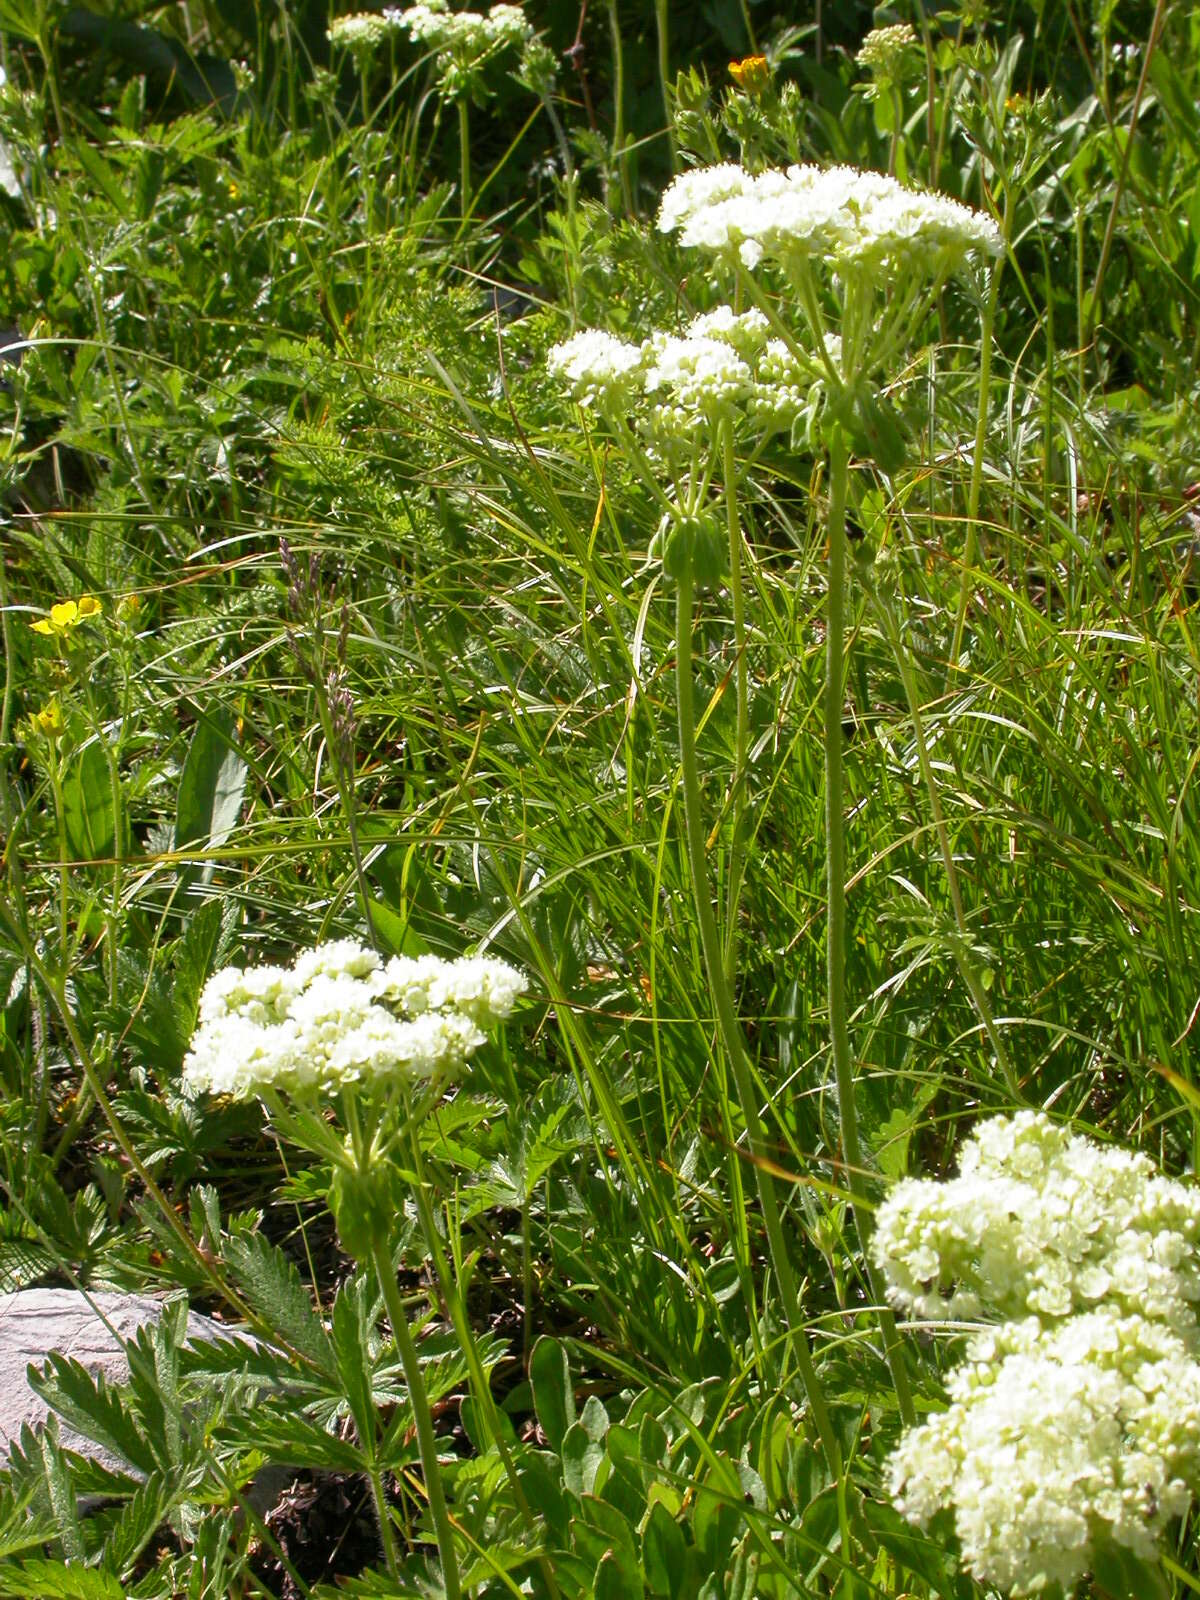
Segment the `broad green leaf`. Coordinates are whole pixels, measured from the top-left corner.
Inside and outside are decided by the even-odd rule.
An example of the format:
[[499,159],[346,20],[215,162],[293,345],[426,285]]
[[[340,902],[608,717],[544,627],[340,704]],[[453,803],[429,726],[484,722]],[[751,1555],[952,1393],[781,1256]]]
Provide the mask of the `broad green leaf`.
[[76,860],[97,861],[112,857],[115,849],[115,816],[111,774],[105,750],[97,739],[86,744],[68,766],[62,785],[63,819],[68,849]]
[[568,1428],[563,1438],[561,1452],[564,1487],[577,1498],[592,1492],[604,1453],[603,1445],[591,1437],[582,1424],[577,1422]]
[[652,1593],[670,1600],[680,1592],[686,1556],[686,1540],[676,1521],[661,1503],[656,1501],[651,1507],[642,1532],[642,1566],[646,1581]]
[[184,851],[192,844],[207,850],[215,850],[225,843],[237,823],[243,801],[247,771],[246,763],[236,747],[233,720],[226,712],[202,717],[196,724],[180,778],[174,841],[176,850]]
[[577,1419],[568,1360],[564,1345],[550,1336],[541,1336],[534,1345],[530,1357],[529,1371],[535,1410],[539,1424],[552,1450],[561,1452],[565,1435]]

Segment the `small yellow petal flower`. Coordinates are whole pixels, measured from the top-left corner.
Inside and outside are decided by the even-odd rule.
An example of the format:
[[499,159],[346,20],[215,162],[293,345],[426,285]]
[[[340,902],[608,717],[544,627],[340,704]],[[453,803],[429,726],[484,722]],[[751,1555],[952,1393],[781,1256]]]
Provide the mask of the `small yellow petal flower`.
[[32,714],[31,720],[37,731],[50,738],[56,738],[63,730],[63,720],[60,707],[55,700],[51,700],[40,710]]
[[31,624],[33,630],[45,636],[58,636],[68,633],[82,622],[101,616],[103,612],[102,602],[92,595],[85,594],[78,600],[61,601],[51,606],[48,616]]
[[766,57],[759,55],[753,55],[738,61],[729,63],[729,72],[737,86],[750,95],[759,95],[769,84],[770,72]]
[[142,607],[142,599],[139,593],[133,592],[122,597],[117,601],[116,613],[119,620],[131,620],[139,614]]

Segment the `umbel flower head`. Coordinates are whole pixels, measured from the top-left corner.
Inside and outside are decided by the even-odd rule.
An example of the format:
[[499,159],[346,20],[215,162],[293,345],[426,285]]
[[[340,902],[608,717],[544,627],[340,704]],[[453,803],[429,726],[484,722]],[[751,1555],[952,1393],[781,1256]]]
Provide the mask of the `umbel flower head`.
[[662,196],[658,225],[662,232],[678,233],[681,244],[703,248],[753,269],[765,260],[778,262],[786,271],[816,257],[840,269],[901,268],[939,277],[957,267],[969,252],[999,253],[1002,235],[992,220],[945,196],[907,188],[886,175],[847,167],[821,168],[807,164],[751,175],[734,163],[681,173]]
[[487,1028],[506,1018],[528,985],[525,976],[501,960],[477,956],[448,961],[435,956],[395,957],[387,961],[352,940],[341,940],[304,952],[291,967],[226,968],[213,976],[204,989],[199,1007],[199,1025],[184,1063],[183,1076],[186,1087],[246,1100],[267,1089],[304,1097],[360,1083],[367,1087],[393,1081],[414,1083],[451,1078],[485,1041]]
[[910,1179],[896,1186],[878,1212],[872,1251],[889,1284],[889,1296],[897,1307],[921,1317],[1057,1319],[1104,1305],[1155,1319],[1194,1340],[1200,1289],[1200,1192],[1157,1174],[1147,1157],[1114,1148],[1103,1148],[1032,1111],[983,1123],[962,1148],[958,1177],[944,1183]]
[[[808,365],[779,340],[770,338],[767,317],[757,309],[736,313],[726,304],[695,317],[679,336],[656,331],[638,346],[601,330],[586,330],[553,347],[547,359],[548,372],[562,380],[574,400],[612,420],[628,418],[657,445],[690,440],[719,423],[752,420],[763,432],[789,428],[806,406],[821,366],[815,355]],[[841,352],[838,339],[825,341],[830,352]]]
[[908,1520],[925,1527],[938,1512],[950,1511],[965,1563],[976,1577],[1020,1595],[1073,1587],[1107,1549],[1150,1563],[1167,1523],[1188,1510],[1200,1476],[1199,1204],[1192,1188],[1158,1175],[1145,1157],[1098,1146],[1029,1111],[984,1123],[964,1148],[958,1177],[944,1184],[916,1180],[898,1185],[880,1211],[872,1250],[896,1305],[920,1315],[999,1316],[1005,1321],[976,1330],[948,1383],[949,1409],[904,1436],[889,1462],[890,1491]]

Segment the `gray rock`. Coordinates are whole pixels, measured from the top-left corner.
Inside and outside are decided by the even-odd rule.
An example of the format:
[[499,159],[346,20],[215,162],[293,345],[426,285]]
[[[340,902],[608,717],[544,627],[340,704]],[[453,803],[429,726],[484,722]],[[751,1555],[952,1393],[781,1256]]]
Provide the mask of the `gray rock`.
[[[82,1292],[70,1289],[29,1289],[0,1296],[0,1456],[6,1455],[10,1441],[19,1438],[23,1424],[35,1428],[45,1423],[50,1409],[28,1384],[27,1367],[43,1365],[51,1352],[61,1352],[117,1386],[128,1381],[128,1365],[122,1341],[132,1339],[142,1327],[159,1321],[163,1303],[150,1297],[107,1291]],[[129,1473],[129,1463],[70,1427],[60,1418],[57,1425],[62,1446],[91,1458],[110,1470]],[[197,1312],[188,1312],[188,1338],[193,1341],[247,1337]]]

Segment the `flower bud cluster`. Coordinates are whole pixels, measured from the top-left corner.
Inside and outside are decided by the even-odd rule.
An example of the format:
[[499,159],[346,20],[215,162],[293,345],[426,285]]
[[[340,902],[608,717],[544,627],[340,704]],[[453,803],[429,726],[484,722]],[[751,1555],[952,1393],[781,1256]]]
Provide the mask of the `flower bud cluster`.
[[793,166],[752,175],[736,164],[726,163],[677,176],[662,198],[658,223],[660,231],[679,234],[681,244],[703,248],[754,269],[767,259],[794,273],[810,259],[822,259],[840,270],[897,268],[937,278],[957,267],[970,252],[1000,253],[1001,232],[992,220],[945,196],[907,188],[887,175],[846,167]]
[[869,70],[885,72],[891,70],[899,56],[916,44],[917,38],[914,29],[908,24],[894,24],[873,29],[865,36],[855,57],[856,63]]
[[453,12],[448,9],[447,0],[426,0],[395,14],[413,40],[430,48],[436,55],[436,68],[441,90],[452,98],[469,93],[482,67],[495,55],[509,48],[524,48],[532,40],[534,31],[520,6],[506,3],[494,4],[487,13],[471,10]]
[[1187,1510],[1200,1472],[1200,1198],[1190,1187],[1157,1174],[1146,1157],[1100,1147],[1029,1111],[984,1123],[964,1147],[958,1177],[944,1184],[914,1180],[899,1184],[879,1211],[872,1251],[897,1306],[920,1317],[1001,1318],[975,1332],[948,1384],[949,1410],[905,1435],[890,1462],[891,1491],[903,1515],[923,1526],[940,1510],[951,1510],[965,1562],[976,1577],[1022,1595],[1058,1584],[1069,1590],[1089,1568],[1098,1544],[1111,1544],[1149,1561],[1167,1522]]
[[268,1088],[302,1097],[360,1082],[369,1085],[391,1080],[421,1081],[452,1076],[485,1041],[487,1028],[506,1018],[527,986],[526,977],[503,961],[478,956],[449,961],[435,956],[394,957],[387,962],[353,940],[341,940],[304,952],[291,967],[226,968],[213,976],[204,989],[199,1008],[199,1025],[184,1064],[183,1081],[190,1090],[247,1099]]
[[399,24],[399,14],[394,10],[386,10],[381,13],[357,13],[333,18],[328,29],[328,39],[333,46],[365,54],[376,48],[397,31]]

